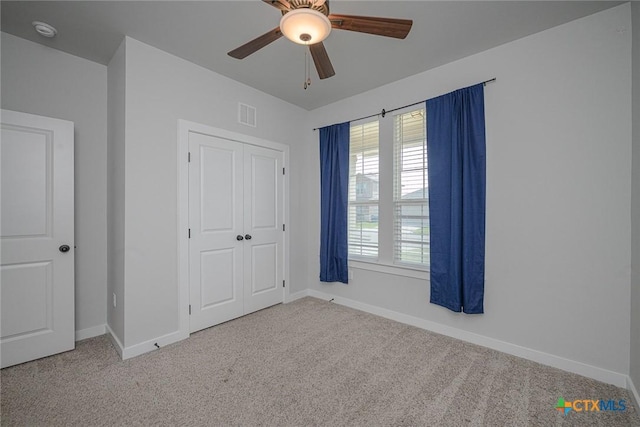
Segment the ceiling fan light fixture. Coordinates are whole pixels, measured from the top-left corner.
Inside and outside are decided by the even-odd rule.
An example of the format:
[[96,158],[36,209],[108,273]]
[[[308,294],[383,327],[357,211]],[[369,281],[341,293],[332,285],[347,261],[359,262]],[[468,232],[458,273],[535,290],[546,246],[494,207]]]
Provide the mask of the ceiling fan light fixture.
[[331,22],[324,14],[315,10],[308,8],[303,8],[287,12],[281,19],[280,24],[280,29],[284,36],[295,43],[306,45],[310,45],[322,42],[329,34],[331,30]]

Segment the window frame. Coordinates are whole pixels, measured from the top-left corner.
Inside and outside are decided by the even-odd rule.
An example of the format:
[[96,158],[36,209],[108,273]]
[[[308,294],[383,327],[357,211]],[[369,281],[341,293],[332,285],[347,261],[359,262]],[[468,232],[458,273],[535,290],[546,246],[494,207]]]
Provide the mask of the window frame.
[[[421,270],[429,270],[430,266],[429,254],[430,248],[430,239],[428,233],[426,240],[423,237],[422,242],[414,242],[403,239],[402,225],[398,231],[398,209],[402,206],[425,206],[426,212],[422,211],[422,215],[417,215],[415,219],[426,220],[426,227],[430,227],[429,216],[428,193],[423,195],[424,197],[416,199],[407,199],[397,198],[398,192],[402,190],[397,186],[402,185],[401,174],[406,171],[402,168],[402,159],[398,157],[400,148],[398,148],[399,142],[396,138],[395,131],[397,127],[395,123],[398,117],[413,113],[422,110],[423,133],[419,139],[423,147],[419,150],[424,153],[422,159],[422,168],[417,168],[413,171],[421,171],[423,183],[427,185],[420,188],[428,190],[428,170],[427,157],[426,112],[426,103],[421,106],[414,106],[405,108],[394,113],[393,118],[393,182],[393,193],[392,197],[393,209],[393,264],[398,266],[411,268]],[[403,243],[421,243],[420,255],[423,259],[426,254],[427,260],[424,262],[413,262],[406,260],[399,259],[401,250],[397,247]],[[426,243],[427,250],[423,249]]]
[[351,122],[351,126],[364,124],[373,121],[378,121],[379,188],[378,207],[379,220],[378,225],[378,258],[348,254],[349,268],[376,272],[398,276],[429,280],[429,266],[424,267],[419,265],[407,263],[395,263],[394,256],[395,249],[394,244],[395,240],[394,233],[394,175],[395,171],[394,158],[394,139],[393,132],[395,116],[424,108],[426,116],[426,101],[412,106],[397,110],[383,118],[379,116],[372,118]]
[[[365,262],[378,262],[380,255],[380,240],[379,236],[380,220],[380,203],[381,205],[380,189],[378,189],[378,196],[376,200],[351,200],[351,183],[352,175],[350,168],[349,173],[349,182],[347,218],[348,228],[348,256],[349,260],[359,260]],[[350,213],[352,207],[360,207],[358,206],[376,207],[378,211],[378,239],[376,247],[376,256],[369,255],[357,254],[351,254],[351,232],[352,234]],[[377,122],[378,126],[378,139],[377,143],[378,157],[378,166],[377,173],[379,182],[380,180],[380,121],[378,117],[375,117],[350,123],[350,136],[353,126],[364,126],[371,123]],[[352,153],[351,148],[351,138],[349,144],[349,152],[350,166]],[[355,186],[356,198],[358,190],[356,182]],[[361,242],[359,248],[363,247]]]

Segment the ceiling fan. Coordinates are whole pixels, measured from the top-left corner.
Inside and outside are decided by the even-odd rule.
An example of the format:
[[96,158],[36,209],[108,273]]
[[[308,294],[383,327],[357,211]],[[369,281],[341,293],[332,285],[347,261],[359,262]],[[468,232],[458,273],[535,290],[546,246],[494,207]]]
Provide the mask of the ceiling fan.
[[268,32],[229,52],[228,55],[237,59],[242,59],[273,42],[283,36],[296,43],[308,46],[320,79],[326,79],[336,74],[322,41],[329,35],[331,29],[339,29],[402,39],[406,38],[412,26],[413,20],[329,14],[329,2],[324,0],[261,0],[282,11],[282,17],[279,26]]

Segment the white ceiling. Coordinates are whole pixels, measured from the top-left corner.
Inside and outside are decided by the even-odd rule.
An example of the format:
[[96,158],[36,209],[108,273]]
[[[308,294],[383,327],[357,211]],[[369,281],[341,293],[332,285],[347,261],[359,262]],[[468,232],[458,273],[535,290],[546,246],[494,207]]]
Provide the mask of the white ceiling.
[[[347,31],[334,30],[324,44],[336,71],[336,76],[320,81],[313,70],[311,87],[304,91],[304,48],[282,38],[243,60],[228,57],[227,52],[278,26],[280,15],[278,10],[259,0],[219,1],[2,1],[1,5],[1,30],[106,65],[125,35],[151,45],[304,108],[310,110],[505,43],[623,3],[619,1],[356,1],[330,1],[331,13],[413,19],[414,25],[407,39],[399,40]],[[44,21],[58,28],[58,37],[47,39],[35,33],[30,23],[35,20]]]

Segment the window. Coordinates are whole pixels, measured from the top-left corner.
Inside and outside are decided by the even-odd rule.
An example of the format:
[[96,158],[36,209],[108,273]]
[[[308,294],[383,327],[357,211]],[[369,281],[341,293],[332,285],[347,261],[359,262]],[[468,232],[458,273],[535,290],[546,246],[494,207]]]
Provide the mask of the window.
[[394,209],[394,264],[407,264],[419,267],[427,267],[429,263],[429,223],[428,200],[427,152],[426,137],[425,109],[419,109],[395,116],[393,125],[394,153],[394,193],[393,197]]
[[388,270],[396,267],[409,274],[410,270],[427,270],[430,261],[426,129],[426,111],[423,104],[420,108],[414,107],[400,111],[394,116],[364,123],[352,123],[350,135],[349,192],[349,256],[351,260],[378,264],[367,268],[375,269],[380,268]]
[[363,124],[351,126],[350,135],[349,193],[349,204],[348,209],[349,221],[349,255],[362,258],[377,259],[378,255],[379,207],[379,128],[378,121],[374,121]]

